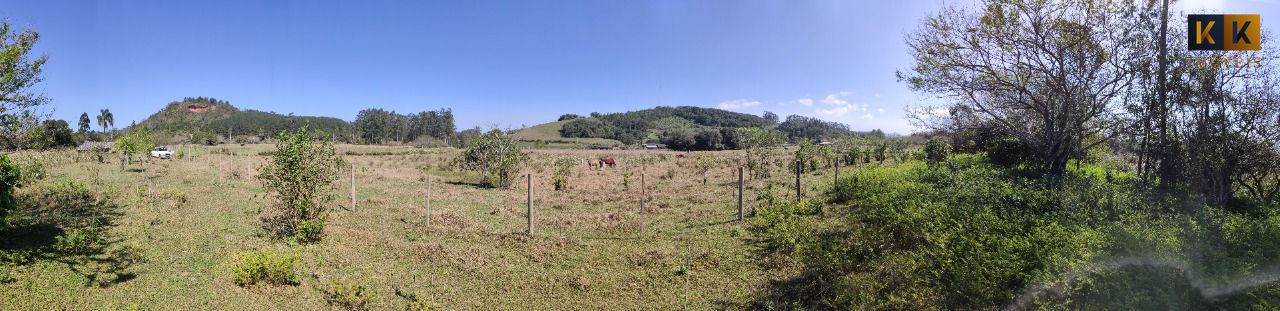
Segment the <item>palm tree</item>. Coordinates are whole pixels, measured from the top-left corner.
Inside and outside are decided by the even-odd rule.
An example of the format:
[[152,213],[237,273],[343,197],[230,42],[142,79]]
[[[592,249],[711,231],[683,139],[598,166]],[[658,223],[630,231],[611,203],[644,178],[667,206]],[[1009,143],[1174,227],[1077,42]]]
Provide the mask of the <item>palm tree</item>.
[[99,126],[103,128],[104,132],[106,132],[108,127],[113,126],[114,122],[113,116],[109,109],[101,109],[100,113],[97,117],[97,121]]

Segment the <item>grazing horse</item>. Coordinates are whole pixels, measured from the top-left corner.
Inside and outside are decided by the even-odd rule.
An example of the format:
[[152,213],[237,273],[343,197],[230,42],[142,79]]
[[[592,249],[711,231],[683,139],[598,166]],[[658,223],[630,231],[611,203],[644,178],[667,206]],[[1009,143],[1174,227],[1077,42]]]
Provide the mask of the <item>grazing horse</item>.
[[597,162],[590,159],[587,159],[586,161],[589,167],[589,169],[594,170],[595,170],[597,166]]
[[612,168],[616,166],[616,161],[611,157],[603,157],[599,158],[600,167],[603,169],[606,165],[610,168]]
[[681,154],[677,154],[676,157],[679,158],[685,158],[686,156],[686,154],[682,153]]

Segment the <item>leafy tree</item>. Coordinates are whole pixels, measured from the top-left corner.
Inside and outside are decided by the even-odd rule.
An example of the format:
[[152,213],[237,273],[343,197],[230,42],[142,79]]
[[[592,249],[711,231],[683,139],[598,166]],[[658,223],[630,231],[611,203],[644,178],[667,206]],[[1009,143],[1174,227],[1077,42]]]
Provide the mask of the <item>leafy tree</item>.
[[777,131],[764,130],[759,128],[743,128],[740,135],[741,139],[740,143],[747,156],[747,164],[752,173],[753,177],[760,178],[766,178],[770,175],[767,168],[771,157],[772,149],[784,143],[786,138],[785,135]]
[[332,144],[327,139],[317,139],[309,134],[307,126],[303,127],[296,131],[282,131],[277,138],[276,149],[267,163],[260,168],[257,178],[272,199],[262,216],[263,226],[269,233],[278,238],[288,238],[300,243],[315,241],[321,237],[328,215],[329,205],[334,196],[332,189],[346,163],[337,153]]
[[69,127],[67,122],[63,120],[45,120],[40,126],[29,132],[32,136],[36,136],[28,139],[29,148],[34,149],[39,149],[73,146],[75,143],[75,136]]
[[772,112],[766,111],[762,114],[762,118],[766,120],[769,124],[777,124],[779,121],[779,116]]
[[156,146],[147,128],[143,127],[136,127],[126,135],[117,138],[113,147],[120,152],[123,159],[122,166],[126,164],[132,164],[133,156],[137,154],[146,154]]
[[836,122],[825,121],[820,119],[796,115],[791,115],[782,123],[777,126],[777,130],[783,132],[791,139],[796,141],[805,140],[811,140],[818,141],[844,135],[851,133],[847,125]]
[[478,171],[483,175],[479,184],[490,187],[501,187],[506,188],[511,186],[518,172],[519,166],[529,157],[522,153],[514,138],[498,129],[493,129],[471,141],[466,149],[454,160],[457,165],[466,170]]
[[1125,91],[1133,82],[1132,61],[1138,59],[1141,41],[1134,40],[1134,19],[1129,18],[1133,2],[1116,0],[1080,1],[984,0],[982,12],[969,12],[962,9],[950,9],[925,20],[920,30],[906,38],[916,65],[907,73],[899,73],[900,79],[907,81],[913,90],[945,96],[956,105],[967,107],[1000,124],[1033,150],[1035,167],[1048,176],[1064,177],[1067,161],[1079,154],[1082,138],[1092,133],[1117,133]]
[[668,148],[681,151],[696,150],[697,144],[696,138],[690,130],[680,129],[681,130],[670,131],[665,133],[661,140],[663,144],[667,145]]
[[707,150],[712,151],[725,149],[724,140],[720,130],[714,129],[705,129],[698,132],[695,136],[695,144],[694,148],[697,150]]
[[741,133],[738,129],[734,128],[720,128],[721,140],[724,150],[736,150],[741,149]]
[[561,121],[572,120],[581,118],[581,116],[574,114],[565,114],[560,116],[557,120],[557,121]]
[[78,126],[78,132],[82,134],[88,133],[91,129],[91,123],[89,115],[85,112],[80,116]]
[[802,140],[798,145],[798,147],[795,152],[795,159],[802,164],[802,168],[808,171],[813,171],[817,169],[821,166],[823,161],[832,158],[832,153],[830,149],[807,140]]
[[7,21],[0,21],[0,135],[10,142],[15,142],[21,139],[24,133],[37,125],[39,114],[38,107],[48,104],[48,99],[33,88],[43,80],[42,70],[47,60],[47,56],[32,57],[32,50],[39,39],[39,34],[31,30],[16,31]]
[[718,164],[719,160],[715,154],[710,152],[696,152],[692,154],[696,171],[700,173],[702,177],[702,184],[707,184],[708,180],[707,173]]

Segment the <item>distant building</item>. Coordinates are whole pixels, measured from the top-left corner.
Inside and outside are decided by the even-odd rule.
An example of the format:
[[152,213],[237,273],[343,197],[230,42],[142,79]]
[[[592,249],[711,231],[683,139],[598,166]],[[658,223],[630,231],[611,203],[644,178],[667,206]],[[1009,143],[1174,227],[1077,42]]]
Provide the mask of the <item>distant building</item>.
[[822,141],[818,143],[818,145],[823,146],[831,145],[832,143],[833,142],[826,141]]
[[113,142],[85,141],[76,148],[77,151],[82,152],[87,152],[99,150],[105,151],[109,152],[112,151],[115,143]]
[[659,146],[655,144],[643,144],[642,147],[649,150],[659,149]]

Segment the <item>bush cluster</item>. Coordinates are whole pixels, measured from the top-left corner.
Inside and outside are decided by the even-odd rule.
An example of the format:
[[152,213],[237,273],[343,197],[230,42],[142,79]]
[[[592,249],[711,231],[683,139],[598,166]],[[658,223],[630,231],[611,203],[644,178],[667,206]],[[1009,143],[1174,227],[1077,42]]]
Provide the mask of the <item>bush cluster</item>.
[[232,269],[232,279],[237,285],[244,286],[262,283],[274,285],[298,285],[297,268],[299,257],[284,250],[268,249],[261,250],[244,252],[237,258]]

